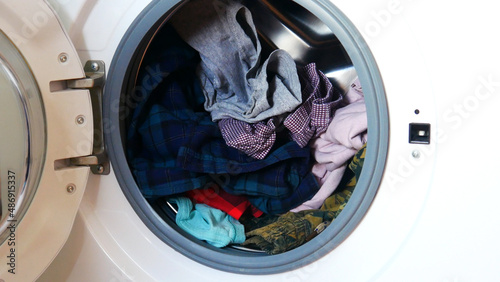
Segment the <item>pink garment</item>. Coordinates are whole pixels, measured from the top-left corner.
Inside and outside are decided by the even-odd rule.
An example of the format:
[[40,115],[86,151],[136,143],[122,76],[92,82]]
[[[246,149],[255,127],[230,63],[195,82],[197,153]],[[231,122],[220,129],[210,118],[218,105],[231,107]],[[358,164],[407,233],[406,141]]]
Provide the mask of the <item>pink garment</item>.
[[347,105],[336,110],[334,117],[327,130],[317,138],[312,141],[311,145],[315,159],[317,163],[313,167],[312,171],[321,186],[319,190],[312,199],[293,209],[292,212],[298,212],[302,210],[317,209],[323,204],[324,200],[332,194],[340,182],[346,169],[347,163],[366,142],[367,136],[367,123],[366,108],[364,100],[364,96],[358,78],[352,84],[344,100]]

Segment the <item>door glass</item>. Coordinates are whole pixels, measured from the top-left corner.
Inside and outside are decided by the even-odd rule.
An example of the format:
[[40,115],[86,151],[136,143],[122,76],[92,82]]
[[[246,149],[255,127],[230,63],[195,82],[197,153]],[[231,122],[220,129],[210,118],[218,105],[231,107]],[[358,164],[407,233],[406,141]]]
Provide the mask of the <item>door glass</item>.
[[20,53],[7,37],[0,31],[0,203],[1,207],[0,224],[0,243],[9,238],[9,226],[17,226],[25,213],[36,191],[44,161],[46,141],[45,134],[45,126],[41,96],[38,87],[29,67]]

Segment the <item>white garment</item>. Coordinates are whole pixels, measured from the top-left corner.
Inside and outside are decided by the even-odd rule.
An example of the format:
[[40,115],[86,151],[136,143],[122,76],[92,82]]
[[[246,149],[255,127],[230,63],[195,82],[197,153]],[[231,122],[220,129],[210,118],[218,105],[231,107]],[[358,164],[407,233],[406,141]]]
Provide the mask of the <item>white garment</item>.
[[298,212],[302,210],[317,209],[321,207],[327,197],[328,197],[335,191],[343,176],[348,162],[361,148],[367,142],[367,123],[366,108],[364,100],[364,96],[358,79],[355,79],[345,97],[346,106],[336,110],[334,117],[327,130],[311,143],[313,154],[317,163],[313,167],[312,171],[321,187],[319,191],[314,195],[312,199],[305,202],[301,205],[291,210],[293,212]]

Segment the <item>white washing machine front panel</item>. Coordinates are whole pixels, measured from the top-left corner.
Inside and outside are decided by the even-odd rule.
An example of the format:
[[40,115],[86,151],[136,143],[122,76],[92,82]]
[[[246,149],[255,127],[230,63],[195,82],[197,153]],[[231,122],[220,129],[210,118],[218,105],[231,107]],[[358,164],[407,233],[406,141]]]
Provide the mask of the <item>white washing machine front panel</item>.
[[[500,26],[494,2],[483,0],[472,3],[385,0],[375,1],[338,1],[333,2],[354,24],[362,34],[374,56],[382,77],[388,101],[390,132],[390,145],[384,178],[369,211],[351,235],[331,253],[304,267],[286,273],[258,276],[261,281],[310,281],[314,279],[341,281],[472,281],[493,281],[499,279],[500,247],[500,224],[495,205],[500,193],[500,177],[494,166],[499,154],[488,141],[497,139],[500,133],[487,127],[499,120],[500,64],[500,39],[493,35],[494,28]],[[67,280],[72,281],[254,281],[255,277],[216,270],[188,259],[158,239],[143,223],[129,204],[112,172],[110,176],[91,176],[70,238],[65,248],[40,280],[45,281]],[[51,2],[68,31],[83,62],[89,59],[103,59],[108,67],[122,37],[132,22],[150,1],[67,1],[62,0]],[[408,144],[408,124],[415,123],[431,123],[431,145]]]

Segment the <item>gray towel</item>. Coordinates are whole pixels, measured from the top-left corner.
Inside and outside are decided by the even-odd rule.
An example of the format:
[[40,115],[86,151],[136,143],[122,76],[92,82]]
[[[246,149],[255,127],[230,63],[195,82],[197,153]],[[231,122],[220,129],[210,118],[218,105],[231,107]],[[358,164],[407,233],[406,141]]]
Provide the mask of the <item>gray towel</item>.
[[176,30],[187,43],[200,53],[202,61],[198,69],[198,73],[206,100],[205,109],[211,113],[212,120],[216,121],[226,118],[232,118],[250,123],[255,123],[276,116],[293,111],[302,101],[300,84],[295,63],[290,55],[285,50],[274,50],[264,63],[260,66],[261,47],[250,11],[239,3],[234,1],[215,0],[195,0],[187,3],[174,15],[171,22]]

